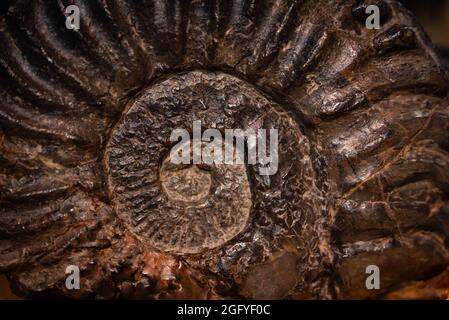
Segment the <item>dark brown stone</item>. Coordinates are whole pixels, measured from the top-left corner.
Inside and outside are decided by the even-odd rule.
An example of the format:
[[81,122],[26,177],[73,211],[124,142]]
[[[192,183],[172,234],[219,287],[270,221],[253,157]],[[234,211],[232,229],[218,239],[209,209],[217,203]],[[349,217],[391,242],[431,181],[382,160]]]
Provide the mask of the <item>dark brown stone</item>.
[[[15,293],[22,297],[185,299],[258,298],[307,298],[326,299],[435,296],[443,298],[441,286],[435,292],[425,286],[435,286],[437,277],[449,264],[449,134],[448,73],[435,54],[426,35],[402,6],[393,0],[371,1],[380,7],[382,28],[368,31],[364,23],[368,1],[344,0],[274,0],[258,1],[234,0],[72,1],[16,0],[0,15],[0,272],[6,274]],[[193,120],[201,120],[204,129],[279,129],[279,169],[273,176],[260,176],[257,165],[173,165],[167,162],[172,129],[190,129]],[[81,10],[81,30],[65,28],[64,6],[75,3]],[[381,291],[365,289],[366,266],[376,264],[381,270]],[[65,269],[76,264],[81,270],[81,290],[67,290]]]

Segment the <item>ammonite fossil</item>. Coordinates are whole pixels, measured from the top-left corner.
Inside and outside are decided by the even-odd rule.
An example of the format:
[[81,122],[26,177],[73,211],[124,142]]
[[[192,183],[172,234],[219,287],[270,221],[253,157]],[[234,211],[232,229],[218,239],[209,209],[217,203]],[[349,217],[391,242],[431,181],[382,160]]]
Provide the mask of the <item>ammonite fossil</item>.
[[[409,13],[396,1],[314,0],[152,0],[32,1],[18,0],[5,7],[0,17],[0,272],[6,273],[15,292],[22,297],[201,299],[302,299],[387,298],[407,295],[428,296],[430,290],[418,290],[431,284],[433,298],[446,298],[449,281],[444,272],[449,264],[449,141],[448,76],[425,35]],[[278,129],[278,170],[272,175],[261,175],[258,164],[174,164],[168,159],[173,143],[169,136],[177,127],[191,132],[193,121],[201,121],[201,129]],[[366,6],[374,4],[380,9],[380,29],[366,29]],[[80,29],[66,28],[66,7],[73,4],[80,8]],[[367,266],[379,267],[381,285],[378,291],[366,289]],[[65,286],[68,265],[80,269],[80,289],[71,290]]]

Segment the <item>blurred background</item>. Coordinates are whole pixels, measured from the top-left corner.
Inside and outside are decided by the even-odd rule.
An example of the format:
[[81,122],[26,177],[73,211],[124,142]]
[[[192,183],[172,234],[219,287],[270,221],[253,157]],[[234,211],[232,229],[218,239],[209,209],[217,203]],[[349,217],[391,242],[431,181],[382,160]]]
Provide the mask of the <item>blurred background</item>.
[[406,7],[413,12],[434,43],[441,56],[445,61],[447,66],[449,67],[449,0],[401,0],[405,7]]
[[12,293],[9,287],[6,277],[2,276],[0,276],[0,300],[7,300],[18,299]]
[[[422,25],[433,41],[440,55],[445,61],[447,66],[449,67],[449,0],[400,0],[404,5],[415,14],[418,20]],[[10,291],[6,277],[0,275],[0,299],[15,299],[15,296]],[[0,12],[7,8],[7,4],[11,1],[6,1],[2,0],[0,6]]]

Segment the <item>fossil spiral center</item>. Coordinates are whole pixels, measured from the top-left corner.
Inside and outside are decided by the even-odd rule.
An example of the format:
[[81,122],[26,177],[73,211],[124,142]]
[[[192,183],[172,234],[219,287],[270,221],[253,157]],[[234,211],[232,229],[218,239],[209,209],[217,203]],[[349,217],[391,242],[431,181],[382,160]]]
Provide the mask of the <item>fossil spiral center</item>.
[[[106,167],[108,192],[117,214],[131,232],[150,248],[173,254],[195,254],[230,245],[254,229],[254,222],[261,226],[282,225],[291,223],[286,218],[288,214],[299,214],[293,221],[299,221],[304,208],[301,201],[293,202],[284,201],[281,196],[285,194],[301,194],[305,192],[312,172],[308,164],[308,145],[295,122],[288,113],[247,82],[226,74],[194,71],[187,73],[174,75],[148,88],[130,104],[112,131],[106,150],[104,162]],[[276,138],[272,139],[271,132],[279,133],[279,149]],[[271,137],[263,140],[269,131]]]
[[207,171],[199,169],[197,165],[193,165],[188,168],[175,170],[167,168],[163,166],[160,177],[163,189],[171,200],[176,201],[180,201],[186,204],[199,202],[205,199],[209,194],[212,182],[211,175]]
[[[174,76],[150,87],[129,106],[113,130],[106,149],[105,162],[108,174],[108,189],[117,213],[130,230],[144,243],[162,251],[178,254],[193,254],[221,246],[240,234],[247,226],[253,204],[248,168],[245,163],[231,163],[223,161],[210,161],[190,162],[197,154],[188,152],[188,162],[174,162],[171,153],[177,143],[172,140],[173,132],[184,130],[189,139],[182,146],[191,146],[191,138],[195,136],[195,124],[203,130],[213,129],[216,134],[220,135],[230,129],[247,129],[248,125],[257,126],[265,109],[270,108],[270,103],[259,93],[236,78],[227,75],[198,72]],[[200,145],[204,147],[200,159],[207,155],[228,154],[231,149],[231,157],[238,157],[232,143],[224,142],[208,152],[208,143],[200,138]],[[247,114],[237,111],[246,109]]]

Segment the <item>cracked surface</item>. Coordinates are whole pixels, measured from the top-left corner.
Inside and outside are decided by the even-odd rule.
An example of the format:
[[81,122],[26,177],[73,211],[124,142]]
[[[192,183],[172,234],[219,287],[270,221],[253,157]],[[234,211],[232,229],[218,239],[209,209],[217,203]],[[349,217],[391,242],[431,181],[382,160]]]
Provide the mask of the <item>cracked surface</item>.
[[[185,75],[175,76],[151,87],[135,101],[113,130],[107,149],[105,162],[109,176],[109,191],[119,215],[136,235],[146,244],[157,249],[178,254],[192,254],[223,245],[245,229],[250,215],[251,203],[251,193],[245,164],[204,163],[192,164],[195,158],[206,152],[207,142],[201,144],[198,152],[191,142],[194,134],[189,135],[188,147],[193,151],[189,154],[190,164],[174,164],[169,154],[174,145],[170,141],[170,136],[174,130],[184,129],[193,132],[193,120],[200,120],[203,127],[208,128],[212,127],[223,131],[234,128],[246,130],[248,125],[256,127],[265,125],[254,122],[263,120],[267,111],[272,108],[267,100],[253,89],[234,78],[220,74],[214,75],[201,72],[192,72]],[[241,87],[240,92],[231,92],[232,87]],[[223,155],[226,148],[221,145]]]
[[[381,9],[382,25],[378,31],[364,28],[366,1],[353,0],[179,1],[144,1],[138,6],[130,1],[34,1],[16,0],[0,17],[0,260],[0,272],[6,273],[15,292],[24,297],[121,298],[293,298],[326,298],[433,297],[444,298],[449,258],[449,129],[448,76],[425,35],[407,11],[395,1],[383,0],[368,1]],[[189,129],[193,120],[201,120],[205,128],[279,128],[279,171],[268,179],[258,174],[257,166],[171,166],[167,163],[170,129],[177,127]],[[65,29],[64,7],[73,2],[81,8],[81,30],[75,31]],[[365,266],[373,264],[380,266],[382,291],[365,290]],[[72,263],[81,268],[81,291],[65,289],[65,268]],[[178,235],[191,235],[193,226],[203,226],[209,217],[210,224],[188,241]],[[218,217],[230,221],[219,228]],[[189,224],[199,214],[206,218]]]

